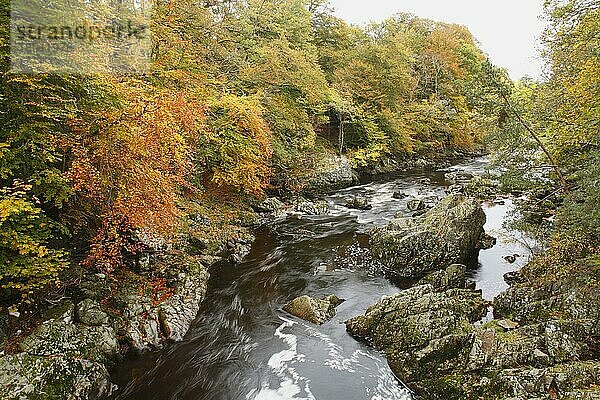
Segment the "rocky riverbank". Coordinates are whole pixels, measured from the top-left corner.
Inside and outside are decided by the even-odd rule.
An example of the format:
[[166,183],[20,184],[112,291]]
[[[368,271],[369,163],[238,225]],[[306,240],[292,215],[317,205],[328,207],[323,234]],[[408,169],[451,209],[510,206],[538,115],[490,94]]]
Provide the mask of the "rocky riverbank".
[[[442,272],[436,272],[419,281],[416,286],[384,298],[368,309],[365,315],[347,320],[346,325],[350,334],[384,352],[394,373],[423,399],[600,399],[600,269],[592,263],[577,263],[566,266],[555,254],[536,258],[520,271],[508,274],[505,279],[512,286],[489,304],[465,277],[466,266],[452,265]],[[396,272],[404,276],[414,276],[457,261],[466,253],[461,251],[446,251],[444,242],[461,249],[477,250],[476,232],[483,232],[477,202],[452,195],[429,212],[429,217],[392,222],[390,226],[375,231],[372,238],[376,254]],[[491,304],[495,319],[489,321],[484,319]],[[460,204],[461,208],[472,212],[454,212],[450,204]],[[455,255],[446,259],[446,254]]]
[[[218,245],[213,243],[210,252],[205,245],[199,246],[191,236],[187,240],[195,245],[176,249],[145,239],[145,250],[140,254],[133,270],[124,272],[117,281],[103,274],[84,273],[82,280],[76,287],[70,288],[67,297],[45,311],[33,329],[13,339],[16,344],[12,351],[0,357],[0,399],[67,399],[71,400],[101,398],[110,395],[115,388],[110,379],[110,369],[131,353],[141,353],[158,350],[168,341],[181,341],[196,317],[206,293],[210,266],[222,260],[240,261],[248,252],[254,238],[248,229],[241,229]],[[197,253],[198,246],[206,251]]]

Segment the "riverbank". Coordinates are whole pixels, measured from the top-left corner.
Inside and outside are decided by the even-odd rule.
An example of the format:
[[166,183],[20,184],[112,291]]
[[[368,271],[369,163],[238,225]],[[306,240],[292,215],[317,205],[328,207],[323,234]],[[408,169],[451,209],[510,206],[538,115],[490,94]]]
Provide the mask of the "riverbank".
[[[198,230],[189,234],[184,245],[177,248],[162,249],[158,246],[146,252],[133,274],[116,286],[102,276],[94,275],[82,287],[88,286],[87,292],[65,301],[55,309],[66,309],[65,313],[49,318],[41,318],[44,322],[16,349],[22,351],[5,356],[5,366],[8,394],[32,390],[50,394],[68,390],[80,398],[101,393],[107,395],[113,388],[108,372],[129,354],[155,351],[174,341],[180,341],[193,323],[201,303],[206,297],[210,269],[218,270],[220,261],[236,265],[251,249],[255,227],[262,223],[288,219],[327,218],[327,214],[336,213],[336,200],[312,200],[295,196],[283,202],[272,198],[230,218],[231,223],[222,226],[201,212],[191,214],[191,220]],[[293,294],[302,294],[296,290],[287,289],[279,294],[282,304]],[[412,193],[418,198],[419,194],[408,189],[409,198],[396,201],[396,207],[405,207],[405,202],[409,201]],[[72,360],[81,360],[86,365],[72,364]],[[376,203],[372,214],[376,215],[380,209]],[[353,210],[359,217],[365,213],[360,210]],[[35,382],[34,386],[27,386],[24,382]],[[425,178],[417,178],[426,186]],[[56,379],[56,373],[61,373],[61,379]],[[140,280],[143,275],[152,278]],[[344,199],[353,197],[345,194]],[[208,331],[205,336],[212,337]]]

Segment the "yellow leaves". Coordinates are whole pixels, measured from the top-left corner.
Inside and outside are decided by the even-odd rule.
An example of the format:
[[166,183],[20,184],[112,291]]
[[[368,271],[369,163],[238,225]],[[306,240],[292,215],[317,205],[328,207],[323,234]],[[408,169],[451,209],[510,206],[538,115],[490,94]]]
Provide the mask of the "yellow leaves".
[[[272,154],[270,129],[263,118],[263,110],[258,100],[253,97],[243,97],[227,95],[211,102],[208,122],[210,134],[204,138],[207,148],[199,151],[208,159],[209,167],[212,173],[212,181],[218,186],[229,186],[250,194],[261,196],[268,184],[271,173],[270,162]],[[211,152],[210,148],[217,149]]]

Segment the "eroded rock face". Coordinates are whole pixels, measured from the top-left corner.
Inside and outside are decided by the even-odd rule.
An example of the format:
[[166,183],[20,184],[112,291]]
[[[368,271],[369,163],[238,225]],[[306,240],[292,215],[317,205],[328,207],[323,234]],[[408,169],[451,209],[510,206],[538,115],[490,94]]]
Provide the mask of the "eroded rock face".
[[98,362],[104,362],[112,360],[117,356],[119,349],[119,345],[114,331],[111,327],[105,326],[96,327],[80,326],[70,323],[65,323],[61,321],[49,321],[38,326],[31,335],[26,338],[20,345],[20,350],[31,355],[51,357],[54,356],[70,356],[83,358]]
[[345,301],[333,295],[322,299],[316,299],[306,295],[296,298],[284,306],[283,310],[297,317],[312,323],[320,325],[332,319],[336,314],[336,308]]
[[76,311],[78,321],[84,324],[92,326],[98,326],[109,323],[109,316],[101,309],[101,305],[97,302],[91,299],[85,299],[78,304]]
[[[22,399],[37,398],[82,400],[108,395],[112,389],[107,368],[118,362],[123,352],[134,350],[141,352],[160,348],[166,340],[181,340],[196,317],[206,292],[208,277],[207,264],[202,257],[174,257],[166,257],[167,269],[162,273],[173,278],[169,281],[173,293],[157,302],[156,292],[142,290],[133,283],[122,286],[112,299],[111,307],[105,308],[98,301],[108,295],[102,289],[106,287],[105,277],[92,276],[82,292],[89,297],[75,305],[68,300],[43,314],[45,321],[20,343],[19,354],[0,357],[0,399]],[[180,272],[172,276],[171,270]]]
[[393,275],[408,278],[417,278],[427,273],[444,268],[448,265],[456,263],[465,263],[476,251],[481,239],[485,233],[483,227],[486,221],[485,213],[477,200],[457,195],[450,195],[432,209],[419,218],[401,218],[393,220],[387,227],[374,229],[371,233],[371,241],[373,252],[383,263]]
[[[370,308],[365,315],[346,321],[348,331],[355,336],[367,340],[377,348],[386,352],[391,369],[423,399],[595,399],[600,398],[600,349],[598,345],[600,326],[598,319],[600,293],[590,293],[584,296],[566,283],[541,285],[537,279],[531,280],[535,272],[521,273],[518,282],[495,301],[498,316],[504,318],[493,320],[483,325],[472,323],[485,313],[485,304],[478,293],[468,289],[473,286],[464,277],[465,266],[453,265],[444,271],[432,274],[421,280],[420,285],[386,298]],[[574,279],[571,284],[578,285],[580,281]]]

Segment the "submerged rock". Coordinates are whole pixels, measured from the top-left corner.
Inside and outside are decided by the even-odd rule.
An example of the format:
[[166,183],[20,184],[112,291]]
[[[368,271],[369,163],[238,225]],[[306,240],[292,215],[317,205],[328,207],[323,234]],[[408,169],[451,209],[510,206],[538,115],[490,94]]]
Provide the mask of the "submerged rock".
[[393,198],[396,199],[401,200],[406,198],[409,196],[405,193],[397,191],[399,192],[393,192]]
[[486,220],[485,214],[478,201],[458,195],[450,195],[420,218],[402,218],[394,219],[388,226],[371,231],[371,242],[374,254],[389,270],[395,276],[410,278],[417,278],[429,272],[441,269],[448,265],[458,263],[466,263],[478,249],[478,244],[484,233],[483,227]]
[[316,299],[306,295],[296,298],[284,306],[283,310],[297,317],[312,323],[320,325],[332,319],[336,314],[336,308],[345,301],[333,295],[322,299]]

